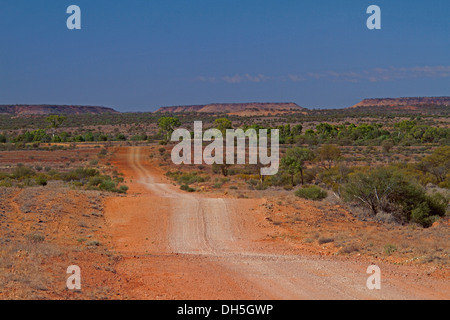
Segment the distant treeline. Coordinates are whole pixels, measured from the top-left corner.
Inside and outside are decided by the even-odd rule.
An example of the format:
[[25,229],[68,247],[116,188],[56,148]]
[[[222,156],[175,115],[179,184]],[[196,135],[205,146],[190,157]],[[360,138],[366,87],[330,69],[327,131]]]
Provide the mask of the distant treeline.
[[394,144],[407,145],[412,145],[428,143],[450,144],[450,128],[441,128],[417,123],[415,120],[406,120],[395,123],[391,130],[384,129],[382,124],[378,123],[374,124],[362,124],[356,125],[352,123],[335,125],[324,122],[316,125],[315,129],[308,129],[302,135],[302,125],[297,125],[293,126],[287,125],[277,127],[280,131],[280,143],[317,145],[325,143],[330,143],[340,145],[380,145],[386,141],[390,141]]
[[[289,124],[272,127],[266,127],[260,124],[245,125],[241,128],[245,130],[250,128],[257,129],[280,129],[280,144],[313,145],[328,143],[344,146],[377,145],[388,143],[405,146],[412,145],[418,145],[426,143],[445,145],[450,145],[450,128],[430,126],[415,120],[404,120],[394,124],[392,128],[385,129],[381,123],[367,124],[363,123],[358,125],[350,123],[335,125],[324,122],[320,123],[313,129],[308,129],[303,132],[303,126],[299,124],[293,125]],[[114,141],[133,141],[158,140],[162,138],[161,132],[149,136],[145,133],[137,134],[130,134],[122,132],[106,133],[98,131],[91,131],[72,133],[65,131],[54,133],[47,129],[39,129],[18,133],[0,133],[0,143],[38,143],[91,142]]]
[[139,141],[148,140],[149,136],[145,134],[129,136],[119,132],[114,134],[98,132],[88,132],[81,134],[78,133],[74,134],[63,131],[63,132],[53,135],[42,129],[36,129],[38,130],[26,131],[21,134],[12,135],[4,134],[0,134],[0,143],[54,143],[77,142],[91,142],[114,141],[128,141],[126,140]]

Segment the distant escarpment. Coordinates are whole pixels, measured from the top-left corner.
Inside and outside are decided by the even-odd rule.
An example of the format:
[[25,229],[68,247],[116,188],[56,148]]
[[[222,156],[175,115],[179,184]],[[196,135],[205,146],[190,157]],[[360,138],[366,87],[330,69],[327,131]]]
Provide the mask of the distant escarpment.
[[307,109],[301,107],[294,103],[225,103],[221,104],[216,104],[197,105],[183,106],[162,107],[155,112],[164,113],[186,113],[190,112],[203,113],[211,113],[218,114],[222,113],[239,115],[244,116],[260,115],[277,114],[292,113],[307,112]]
[[420,111],[425,112],[438,109],[447,109],[450,105],[450,97],[447,96],[443,97],[414,97],[392,98],[383,98],[365,99],[350,108],[351,109],[365,109],[375,111],[380,109],[380,108],[394,111],[398,110],[399,111],[403,110],[408,111]]
[[63,105],[0,105],[0,114],[6,114],[19,116],[36,115],[64,114],[69,115],[92,114],[115,113],[119,113],[119,112],[111,108],[96,106],[85,106]]

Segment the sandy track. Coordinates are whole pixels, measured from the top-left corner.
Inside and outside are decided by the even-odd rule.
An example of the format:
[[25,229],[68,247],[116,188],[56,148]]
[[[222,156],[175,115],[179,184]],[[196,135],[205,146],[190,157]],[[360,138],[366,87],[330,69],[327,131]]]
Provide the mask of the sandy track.
[[155,183],[153,178],[141,163],[140,158],[140,149],[134,148],[129,155],[129,162],[131,166],[138,174],[140,183],[143,184],[157,196],[171,198],[172,209],[171,226],[171,230],[169,236],[169,242],[172,253],[189,254],[217,254],[223,252],[228,251],[230,242],[233,242],[233,237],[229,214],[226,204],[224,199],[200,198],[194,195],[182,193],[170,188],[167,184]]
[[[278,252],[272,247],[254,241],[255,226],[249,227],[249,222],[245,215],[249,213],[241,210],[239,200],[216,198],[209,198],[180,191],[168,184],[158,183],[143,163],[143,153],[141,147],[131,147],[127,156],[128,165],[137,181],[148,190],[148,194],[142,193],[143,197],[157,197],[169,202],[169,217],[165,217],[168,221],[166,254],[175,256],[175,269],[179,268],[180,272],[187,266],[186,262],[207,262],[209,266],[217,266],[206,272],[203,279],[198,279],[198,292],[206,281],[214,282],[221,278],[227,278],[228,287],[236,291],[236,298],[279,299],[450,299],[450,286],[448,281],[421,280],[415,270],[388,265],[380,265],[382,272],[382,290],[369,290],[366,286],[368,263],[363,261],[351,262],[342,260],[295,254],[283,254],[284,250]],[[209,291],[210,296],[199,295],[188,296],[195,299],[212,298],[210,299],[230,298],[228,296]],[[182,293],[171,298],[186,298]],[[183,290],[183,281],[180,281],[180,290]],[[216,288],[219,292],[224,289]],[[261,237],[265,230],[261,230]],[[233,291],[229,292],[233,298]]]

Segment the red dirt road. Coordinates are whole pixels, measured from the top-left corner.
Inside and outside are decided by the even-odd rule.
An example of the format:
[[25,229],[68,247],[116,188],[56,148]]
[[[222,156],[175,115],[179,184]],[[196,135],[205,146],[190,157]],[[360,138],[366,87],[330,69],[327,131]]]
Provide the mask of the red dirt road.
[[120,279],[117,289],[132,299],[450,299],[450,284],[448,280],[426,278],[412,267],[377,264],[381,269],[381,290],[370,290],[366,287],[368,260],[351,261],[336,257],[329,258],[307,254],[281,241],[271,240],[272,227],[258,210],[263,200],[216,198],[182,191],[164,181],[160,172],[149,164],[148,149],[144,147],[117,148],[114,163],[124,175],[130,188],[128,197],[109,198],[105,207],[105,214],[117,251],[124,257],[116,269]]

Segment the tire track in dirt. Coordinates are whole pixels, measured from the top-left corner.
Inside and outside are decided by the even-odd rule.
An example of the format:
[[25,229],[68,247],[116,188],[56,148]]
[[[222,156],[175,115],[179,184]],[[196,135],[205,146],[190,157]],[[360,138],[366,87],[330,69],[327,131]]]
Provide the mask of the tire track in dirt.
[[186,254],[215,254],[230,250],[228,243],[233,242],[233,237],[229,214],[224,199],[200,198],[190,194],[185,194],[172,190],[167,184],[155,183],[151,175],[142,165],[140,161],[140,157],[141,153],[139,148],[133,148],[128,160],[138,174],[140,182],[157,195],[163,197],[173,198],[172,205],[171,233],[169,237],[169,243],[173,253]]

